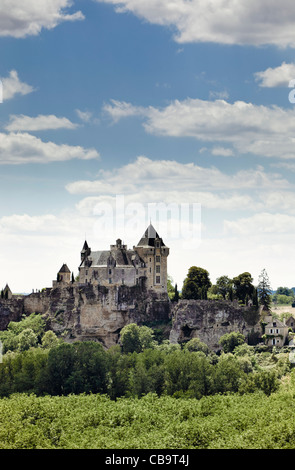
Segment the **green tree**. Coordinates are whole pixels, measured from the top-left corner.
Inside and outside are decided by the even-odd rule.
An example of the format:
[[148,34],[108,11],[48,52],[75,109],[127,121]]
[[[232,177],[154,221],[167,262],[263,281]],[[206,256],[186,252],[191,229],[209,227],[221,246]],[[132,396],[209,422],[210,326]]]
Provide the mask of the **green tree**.
[[206,355],[209,354],[210,350],[208,346],[204,343],[197,337],[194,338],[187,342],[184,349],[185,349],[191,352],[195,352],[200,351],[205,353]]
[[265,269],[263,269],[259,277],[259,283],[257,289],[257,290],[259,305],[263,307],[263,310],[269,312],[272,299],[271,296],[271,289],[269,279]]
[[229,353],[233,352],[236,347],[245,343],[245,337],[242,333],[236,332],[232,332],[224,335],[220,337],[219,343],[222,347],[225,353]]
[[192,266],[189,270],[186,278],[183,283],[182,296],[183,299],[207,299],[207,294],[208,290],[211,286],[211,282],[209,278],[209,274],[208,271],[200,267]]
[[179,298],[179,293],[178,289],[177,284],[175,284],[174,293],[173,298],[172,296],[172,301],[174,302],[178,302]]
[[17,337],[17,349],[20,351],[25,351],[32,347],[36,347],[38,342],[38,339],[36,334],[32,329],[28,328],[25,328]]
[[217,293],[222,295],[223,299],[229,299],[230,301],[232,290],[233,281],[228,277],[229,276],[224,275],[217,278],[216,283]]
[[294,297],[294,291],[291,289],[287,287],[278,287],[276,291],[276,294],[279,295],[283,295],[287,296]]
[[139,353],[140,352],[147,348],[153,348],[155,345],[154,334],[152,329],[146,326],[138,326],[135,322],[127,325],[121,330],[120,335],[120,340],[124,353],[135,352]]
[[169,298],[172,299],[174,295],[174,288],[172,282],[173,284],[173,280],[172,277],[168,275],[167,280],[167,290]]
[[244,304],[249,300],[253,298],[254,291],[254,287],[252,283],[253,279],[250,273],[249,272],[245,272],[233,278],[233,282],[234,294],[236,298]]
[[47,349],[49,349],[60,344],[61,340],[57,338],[56,334],[53,331],[49,330],[43,335],[41,342],[41,344],[42,348]]

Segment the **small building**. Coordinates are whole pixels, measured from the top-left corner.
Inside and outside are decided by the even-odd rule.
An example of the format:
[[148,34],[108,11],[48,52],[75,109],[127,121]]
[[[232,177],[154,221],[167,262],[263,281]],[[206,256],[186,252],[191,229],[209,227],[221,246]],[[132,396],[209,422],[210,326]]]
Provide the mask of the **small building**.
[[71,272],[68,267],[67,264],[63,264],[57,275],[57,280],[55,281],[53,281],[53,287],[57,287],[55,286],[59,283],[64,283],[69,284],[71,281]]
[[288,337],[289,327],[286,323],[272,317],[273,316],[268,316],[264,318],[266,323],[265,328],[265,341],[268,346],[272,346],[281,347],[285,345],[287,337]]
[[295,332],[295,320],[293,316],[292,316],[288,318],[285,323],[286,323],[286,325],[290,328],[288,329],[292,329],[292,332]]
[[12,299],[12,295],[13,295],[11,290],[9,286],[8,285],[7,283],[4,289],[2,289],[1,294],[1,298],[4,299],[8,300]]

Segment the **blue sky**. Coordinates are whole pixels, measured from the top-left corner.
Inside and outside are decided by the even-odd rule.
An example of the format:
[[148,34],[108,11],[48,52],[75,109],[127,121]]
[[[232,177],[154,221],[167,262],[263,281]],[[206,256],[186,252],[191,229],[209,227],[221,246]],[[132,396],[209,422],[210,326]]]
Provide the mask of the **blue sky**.
[[[289,101],[289,81],[295,78],[295,8],[290,0],[280,2],[229,0],[123,0],[54,0],[2,0],[0,7],[0,75],[3,85],[3,101],[0,105],[0,191],[2,202],[0,212],[0,286],[9,283],[13,292],[28,292],[50,286],[63,262],[77,275],[80,253],[85,237],[93,250],[105,249],[119,237],[131,248],[138,242],[149,221],[151,204],[158,204],[162,211],[160,218],[151,220],[170,248],[168,271],[180,288],[190,266],[197,265],[209,270],[212,283],[221,275],[235,276],[249,270],[257,284],[259,273],[265,268],[274,290],[281,285],[294,286],[295,173],[295,105]],[[197,209],[197,218],[188,221],[181,213],[182,203]],[[124,218],[115,208],[124,197]],[[164,221],[170,209],[174,209],[170,225]],[[112,214],[109,220],[101,208]]]

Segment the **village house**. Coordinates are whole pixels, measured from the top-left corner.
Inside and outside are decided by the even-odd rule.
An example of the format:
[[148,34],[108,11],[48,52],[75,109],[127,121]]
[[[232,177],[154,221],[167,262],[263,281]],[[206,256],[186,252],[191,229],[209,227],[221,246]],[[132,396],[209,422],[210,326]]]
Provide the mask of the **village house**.
[[271,315],[265,317],[264,322],[266,323],[265,328],[265,341],[268,346],[272,346],[281,347],[285,345],[287,341],[289,331],[289,327],[285,321],[281,321],[272,317]]

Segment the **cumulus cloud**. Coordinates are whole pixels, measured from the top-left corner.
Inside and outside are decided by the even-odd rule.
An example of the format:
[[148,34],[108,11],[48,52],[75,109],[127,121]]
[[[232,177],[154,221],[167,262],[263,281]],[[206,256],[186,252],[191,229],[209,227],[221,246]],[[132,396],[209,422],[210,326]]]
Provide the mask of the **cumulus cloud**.
[[11,70],[8,77],[5,77],[1,79],[3,88],[3,100],[8,100],[14,98],[15,95],[26,95],[33,92],[34,88],[30,85],[27,84],[23,82],[19,79],[18,74],[16,70]]
[[46,130],[69,129],[75,129],[79,126],[77,124],[73,123],[68,119],[64,117],[58,117],[54,115],[39,115],[36,117],[32,117],[24,115],[11,115],[9,124],[5,128],[6,130],[11,131],[41,131]]
[[253,45],[257,46],[265,44],[270,44],[282,47],[290,46],[295,47],[294,31],[295,23],[295,13],[293,0],[282,0],[278,2],[274,0],[246,0],[198,0],[95,0],[115,5],[116,11],[120,13],[129,12],[151,23],[172,28],[175,32],[174,39],[179,43],[202,42],[210,42],[226,44]]
[[231,221],[225,220],[224,225],[225,232],[228,233],[237,235],[280,234],[294,232],[295,228],[295,216],[289,215],[288,214],[274,213],[262,212],[264,213],[257,213],[252,216]]
[[[295,158],[294,141],[295,109],[284,109],[277,106],[266,106],[238,101],[231,104],[224,100],[208,101],[189,98],[183,101],[175,100],[165,107],[161,108],[150,107],[146,108],[124,104],[114,101],[103,109],[117,122],[121,118],[133,115],[139,115],[144,119],[143,126],[148,133],[161,136],[180,137],[190,137],[207,142],[215,142],[231,144],[239,155],[250,153],[268,157]],[[128,113],[123,111],[128,108]]]
[[103,108],[104,113],[111,117],[112,121],[116,123],[121,119],[136,116],[141,116],[146,114],[146,111],[144,107],[135,106],[130,103],[118,101],[111,98],[110,103],[104,105]]
[[42,29],[52,29],[64,21],[75,21],[85,19],[80,10],[72,14],[67,12],[68,8],[73,4],[72,0],[1,0],[0,5],[0,36],[9,36],[17,38],[22,38],[33,35],[38,35]]
[[261,71],[254,74],[256,80],[261,87],[266,87],[270,88],[275,87],[287,87],[290,81],[295,78],[295,63],[287,63],[283,62],[280,66],[273,68],[269,68],[264,71]]
[[139,189],[147,194],[154,195],[157,191],[166,192],[176,191],[179,192],[186,191],[184,192],[213,189],[216,190],[234,190],[256,188],[278,188],[282,187],[287,188],[290,184],[279,175],[265,173],[263,168],[259,167],[255,169],[245,170],[241,170],[231,176],[214,167],[208,168],[202,167],[192,163],[184,164],[176,161],[168,160],[158,160],[154,161],[144,156],[140,156],[133,162],[116,169],[112,172],[103,170],[100,171],[96,180],[89,181],[83,180],[71,183],[66,186],[67,190],[73,194],[102,194],[106,195],[123,194],[133,194],[139,192]]
[[30,163],[46,163],[60,161],[65,161],[73,159],[80,159],[87,160],[97,158],[99,158],[99,153],[94,149],[86,149],[80,146],[58,145],[52,142],[45,142],[38,138],[27,133],[0,133],[0,164],[12,164],[14,165]]

